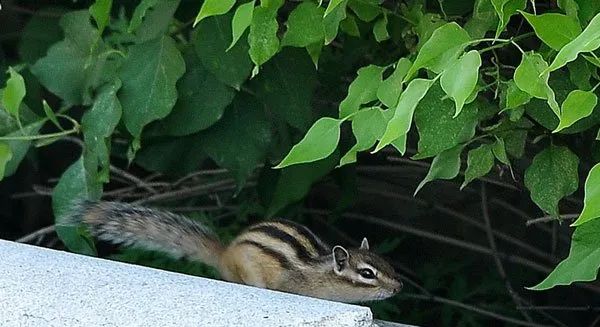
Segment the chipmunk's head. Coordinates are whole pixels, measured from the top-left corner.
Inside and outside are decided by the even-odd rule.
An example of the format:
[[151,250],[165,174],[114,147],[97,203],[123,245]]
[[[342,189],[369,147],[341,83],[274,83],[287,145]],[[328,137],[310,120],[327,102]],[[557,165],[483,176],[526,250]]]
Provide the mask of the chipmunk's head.
[[344,298],[343,302],[361,302],[386,299],[398,293],[402,288],[402,283],[399,276],[390,264],[374,253],[369,251],[368,239],[364,238],[359,249],[347,249],[338,245],[332,248],[333,254],[334,274],[344,281],[344,285],[340,291]]

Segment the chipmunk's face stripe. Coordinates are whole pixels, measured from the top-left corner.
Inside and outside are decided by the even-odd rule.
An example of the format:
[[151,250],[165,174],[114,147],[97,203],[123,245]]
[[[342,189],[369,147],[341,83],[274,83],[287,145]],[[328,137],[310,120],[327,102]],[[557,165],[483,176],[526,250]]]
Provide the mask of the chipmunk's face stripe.
[[262,225],[257,225],[249,229],[248,232],[256,232],[261,233],[273,238],[277,239],[290,246],[293,250],[298,258],[299,259],[304,262],[311,262],[311,256],[307,249],[302,245],[298,239],[286,232],[278,228],[274,225]]
[[331,254],[331,248],[329,247],[313,233],[305,226],[292,221],[286,220],[281,220],[276,222],[279,224],[285,225],[293,229],[297,234],[302,236],[303,238],[307,240],[318,256],[325,256]]
[[279,263],[281,267],[288,269],[293,269],[293,264],[289,261],[285,255],[271,248],[265,246],[257,242],[248,240],[243,240],[237,244],[244,244],[256,247],[257,248],[266,255],[273,258]]

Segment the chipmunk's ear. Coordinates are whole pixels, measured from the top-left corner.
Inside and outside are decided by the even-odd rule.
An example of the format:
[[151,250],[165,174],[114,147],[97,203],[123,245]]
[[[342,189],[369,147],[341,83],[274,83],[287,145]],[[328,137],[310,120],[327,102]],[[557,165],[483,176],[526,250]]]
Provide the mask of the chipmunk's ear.
[[361,243],[361,245],[359,249],[362,250],[369,250],[369,245],[368,241],[366,237],[364,237]]
[[348,264],[349,254],[347,250],[341,246],[337,245],[333,247],[334,271],[337,275],[341,275],[343,270],[348,266]]

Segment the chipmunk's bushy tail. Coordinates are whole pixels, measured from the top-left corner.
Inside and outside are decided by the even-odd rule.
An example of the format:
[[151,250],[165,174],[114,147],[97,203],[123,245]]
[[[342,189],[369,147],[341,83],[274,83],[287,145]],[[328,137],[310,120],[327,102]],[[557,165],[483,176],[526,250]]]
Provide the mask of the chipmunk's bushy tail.
[[224,245],[220,242],[214,233],[207,227],[183,216],[168,212],[140,207],[124,203],[116,202],[88,201],[75,202],[71,217],[65,219],[74,223],[84,223],[92,235],[98,239],[121,245],[161,251],[176,257],[185,257],[192,260],[197,260],[218,268],[220,256],[224,249]]

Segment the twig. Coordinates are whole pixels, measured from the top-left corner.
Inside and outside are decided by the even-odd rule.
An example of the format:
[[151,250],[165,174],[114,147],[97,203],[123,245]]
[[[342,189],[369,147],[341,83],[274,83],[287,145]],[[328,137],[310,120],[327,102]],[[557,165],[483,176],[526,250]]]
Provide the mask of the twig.
[[544,222],[548,222],[562,219],[567,220],[571,220],[576,219],[578,218],[580,214],[565,214],[559,216],[561,217],[557,219],[556,217],[547,215],[548,216],[543,216],[538,218],[532,219],[526,221],[526,226],[529,226],[533,224]]
[[55,228],[54,224],[49,226],[45,227],[38,230],[32,233],[26,235],[16,240],[15,241],[15,242],[22,243],[27,243],[39,237],[55,232]]
[[151,193],[156,194],[158,193],[157,190],[150,186],[149,184],[135,176],[126,171],[123,170],[115,166],[111,165],[110,166],[110,171],[121,176],[122,177],[134,183],[135,185],[148,191]]
[[[371,193],[405,201],[410,201],[426,207],[432,208],[434,210],[449,216],[453,217],[477,227],[482,230],[486,229],[485,225],[471,217],[442,205],[436,204],[431,204],[426,201],[409,196],[405,196],[394,192],[385,191],[378,188],[362,187],[361,190]],[[530,245],[502,232],[494,230],[493,234],[502,240],[517,246],[539,257],[554,263],[559,261],[557,257],[548,254]]]
[[41,11],[37,11],[21,7],[13,6],[15,5],[11,5],[6,7],[6,10],[26,14],[43,17],[60,18],[62,15],[62,13],[55,12]]
[[[498,198],[492,198],[491,201],[492,204],[495,204],[507,210],[516,215],[522,219],[526,221],[530,219],[530,215],[522,210],[507,202]],[[552,229],[547,226],[542,224],[543,225],[536,225],[537,228],[549,234],[552,234]],[[562,232],[559,236],[561,240],[565,243],[570,243],[570,237]]]
[[[482,214],[485,224],[485,228],[489,244],[492,251],[495,264],[500,277],[504,282],[506,288],[516,307],[520,307],[522,304],[522,300],[518,294],[514,290],[510,282],[507,277],[504,267],[498,255],[498,250],[493,233],[487,200],[487,195],[485,183],[481,181],[481,204]],[[530,315],[525,311],[520,311],[523,316],[527,321],[531,322],[533,321]]]
[[184,198],[214,191],[219,188],[230,186],[235,183],[233,179],[226,179],[219,181],[215,182],[196,186],[184,189],[181,189],[154,195],[146,198],[135,201],[133,204],[142,204],[180,198]]
[[199,206],[183,207],[185,206],[177,207],[168,207],[169,211],[180,213],[190,212],[203,211],[215,211],[222,210],[235,211],[238,207],[234,206],[214,205],[212,206]]
[[215,175],[227,173],[229,171],[225,169],[215,169],[213,170],[203,170],[191,173],[181,178],[173,183],[174,188],[182,184],[188,180],[199,176]]
[[[412,227],[403,225],[372,216],[355,213],[345,213],[341,216],[368,222],[407,233],[433,240],[487,255],[493,255],[492,250],[483,246],[442,235],[437,234]],[[519,256],[498,252],[497,255],[503,260],[516,264],[527,267],[531,269],[542,273],[547,274],[553,269],[525,258]],[[591,291],[595,293],[600,293],[600,289],[597,285],[586,283],[579,283],[574,285]],[[307,211],[323,215],[329,214],[326,210],[319,209],[306,209]]]
[[[131,193],[139,188],[136,186],[125,186],[122,187],[103,192],[103,197],[116,197],[120,196],[127,197],[143,197],[148,196],[148,192],[138,193]],[[169,189],[171,186],[171,184],[162,182],[145,182],[147,186],[161,190],[161,188],[165,188]],[[157,189],[157,193],[159,192]]]
[[538,310],[561,311],[586,311],[593,312],[600,311],[600,307],[584,306],[571,306],[573,307],[567,306],[521,306],[517,308],[520,310]]
[[550,325],[539,324],[507,317],[475,306],[466,304],[461,302],[445,298],[436,296],[415,294],[409,293],[404,293],[403,296],[410,298],[418,299],[436,302],[445,304],[457,307],[481,314],[490,317],[507,322],[523,326],[538,327],[554,327]]
[[[472,251],[489,255],[493,255],[492,250],[483,246],[446,236],[403,225],[372,216],[354,213],[343,213],[342,216],[348,218],[355,219],[372,223],[376,225],[382,226],[429,239],[467,249]],[[522,257],[507,254],[499,252],[498,254],[501,259],[517,264],[528,267],[536,271],[548,274],[552,269],[538,263]],[[326,210],[316,209],[305,209],[309,212],[325,215],[329,214]]]

